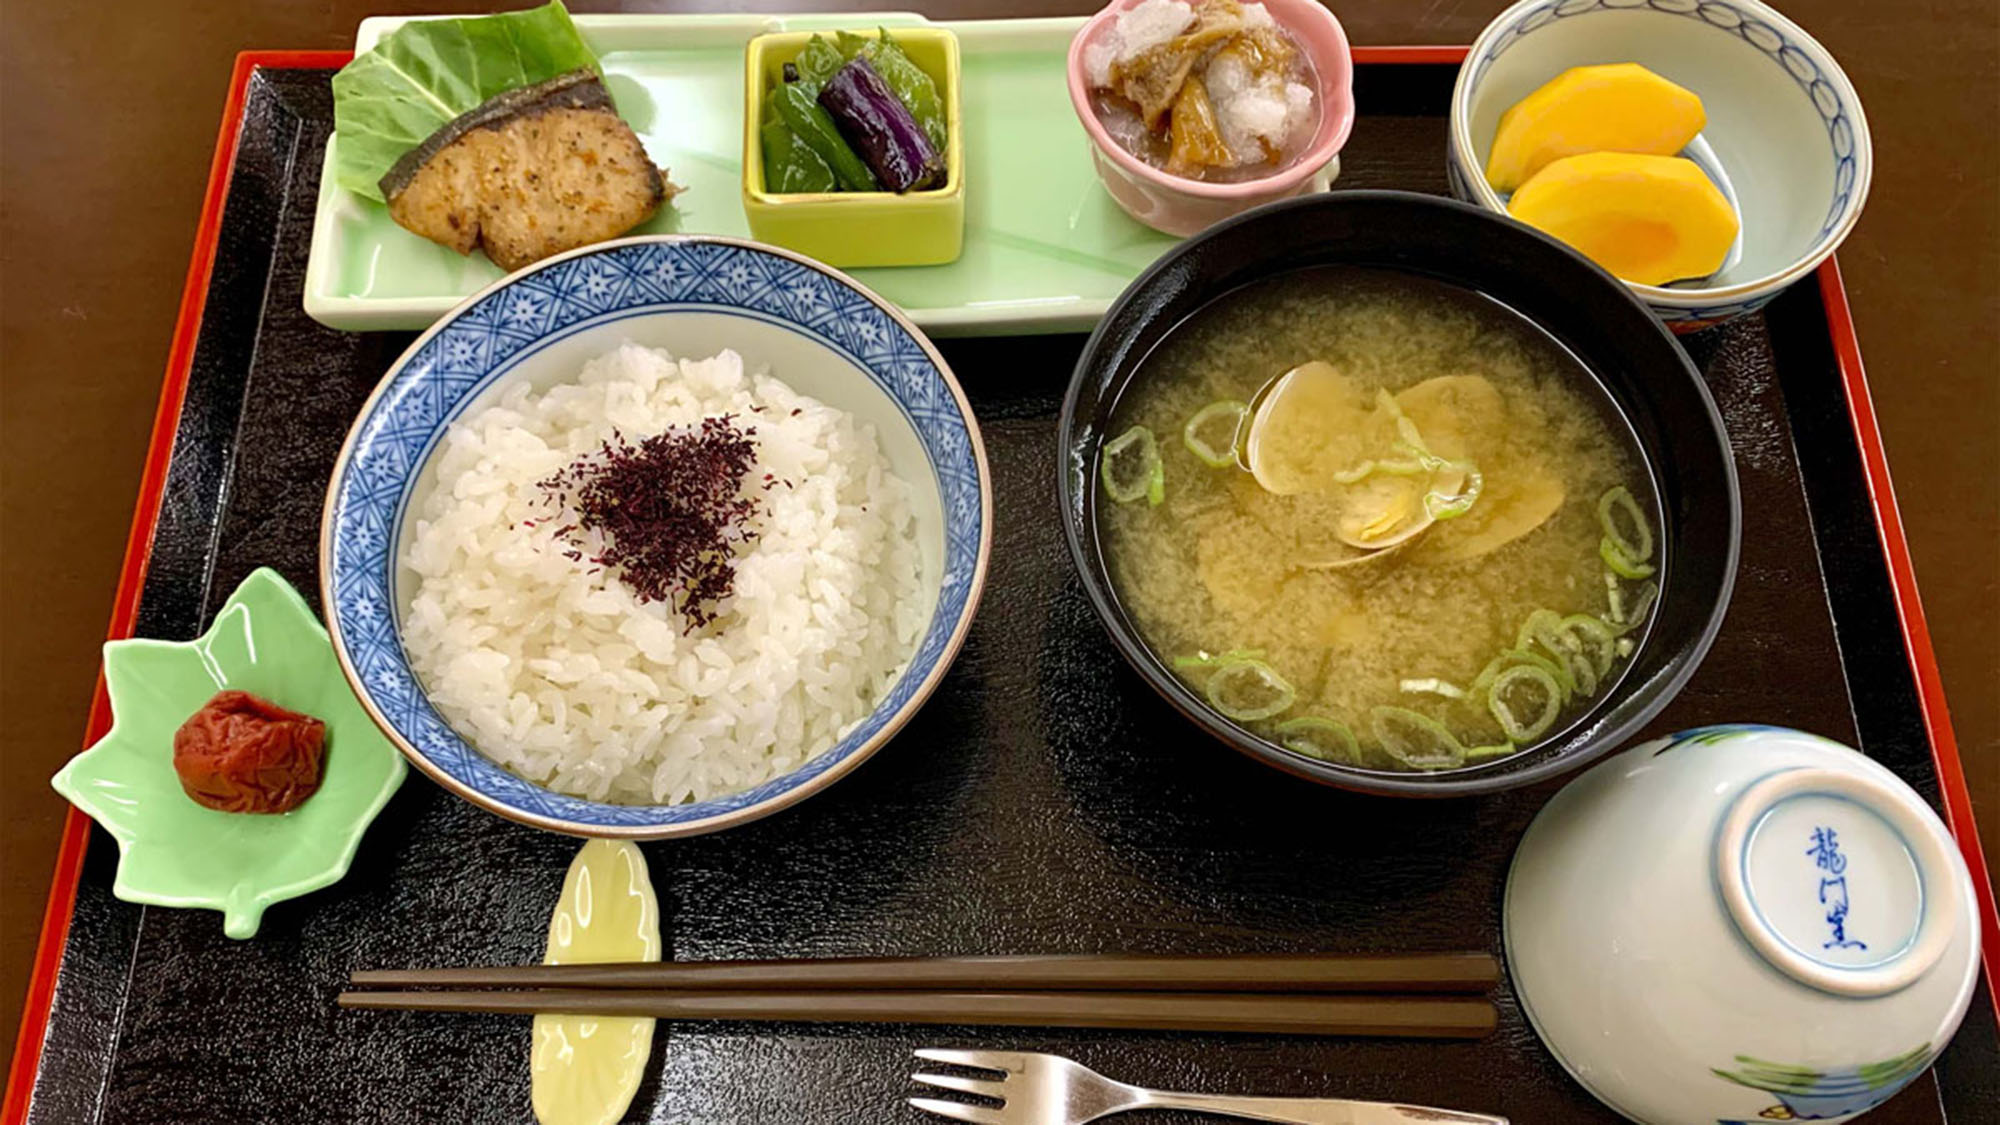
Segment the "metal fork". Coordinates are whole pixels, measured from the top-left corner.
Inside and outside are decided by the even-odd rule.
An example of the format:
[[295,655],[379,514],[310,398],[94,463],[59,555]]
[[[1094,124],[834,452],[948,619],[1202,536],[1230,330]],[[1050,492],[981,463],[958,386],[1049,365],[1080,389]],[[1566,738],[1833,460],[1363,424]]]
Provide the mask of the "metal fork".
[[1082,1125],[1106,1116],[1141,1109],[1183,1109],[1288,1125],[1508,1125],[1502,1117],[1390,1103],[1329,1099],[1207,1095],[1150,1090],[1113,1081],[1065,1057],[1039,1053],[980,1050],[919,1049],[914,1054],[924,1060],[1002,1073],[998,1080],[922,1072],[912,1075],[915,1082],[1002,1101],[998,1107],[921,1097],[908,1099],[918,1109],[975,1125]]

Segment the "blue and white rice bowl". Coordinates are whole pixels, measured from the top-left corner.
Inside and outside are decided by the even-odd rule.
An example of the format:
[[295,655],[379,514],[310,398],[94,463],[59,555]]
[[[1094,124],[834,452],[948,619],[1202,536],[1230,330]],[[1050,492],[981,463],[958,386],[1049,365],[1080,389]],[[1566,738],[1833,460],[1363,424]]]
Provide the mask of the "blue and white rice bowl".
[[[470,297],[421,336],[393,366],[359,414],[334,469],[324,512],[320,557],[324,611],[343,670],[373,718],[412,762],[450,791],[511,820],[576,835],[645,838],[693,835],[746,822],[798,802],[851,770],[894,735],[939,683],[966,636],[984,584],[992,530],[991,486],[978,427],[960,387],[935,349],[898,310],[841,273],[789,252],[737,239],[659,235],[599,244],[535,264]],[[918,586],[932,604],[905,671],[835,745],[745,791],[677,804],[615,804],[562,794],[512,774],[477,749],[445,719],[413,667],[403,635],[416,578],[403,563],[421,503],[436,483],[438,454],[449,427],[524,383],[537,390],[575,380],[585,363],[628,342],[696,360],[734,349],[750,372],[764,368],[794,389],[872,426],[891,470],[910,485],[912,524],[919,544]]]
[[1635,62],[1700,95],[1708,118],[1698,144],[1687,155],[1719,164],[1742,221],[1740,251],[1713,277],[1661,286],[1626,283],[1668,325],[1682,331],[1753,312],[1826,261],[1852,229],[1863,208],[1873,170],[1869,130],[1858,97],[1842,69],[1823,47],[1781,14],[1756,0],[1522,0],[1498,16],[1473,43],[1458,76],[1450,107],[1448,173],[1455,196],[1502,215],[1507,201],[1486,182],[1484,170],[1500,117],[1509,107],[1572,66]]

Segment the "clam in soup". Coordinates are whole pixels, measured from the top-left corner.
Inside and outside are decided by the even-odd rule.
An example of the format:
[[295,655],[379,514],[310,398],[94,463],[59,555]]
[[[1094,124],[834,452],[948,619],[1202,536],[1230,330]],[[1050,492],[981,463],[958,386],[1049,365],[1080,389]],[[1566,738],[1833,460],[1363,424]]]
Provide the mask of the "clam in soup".
[[1123,393],[1099,452],[1096,523],[1114,590],[1141,637],[1192,691],[1239,726],[1302,755],[1377,770],[1434,770],[1478,766],[1555,738],[1616,684],[1642,639],[1657,596],[1661,550],[1654,487],[1623,417],[1573,356],[1513,312],[1477,294],[1429,280],[1343,266],[1294,273],[1240,289],[1202,310],[1160,344]]

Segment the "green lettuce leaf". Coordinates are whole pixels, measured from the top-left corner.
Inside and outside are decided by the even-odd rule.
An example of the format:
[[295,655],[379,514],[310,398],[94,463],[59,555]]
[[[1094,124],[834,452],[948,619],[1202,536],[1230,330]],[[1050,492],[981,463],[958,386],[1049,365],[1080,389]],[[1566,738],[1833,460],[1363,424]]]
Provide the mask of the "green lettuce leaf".
[[378,183],[400,157],[456,117],[507,90],[532,85],[578,69],[599,70],[597,60],[579,34],[560,0],[555,0],[540,8],[476,18],[417,20],[406,24],[341,69],[332,80],[337,141],[334,153],[336,183],[347,190],[377,201],[384,199]]

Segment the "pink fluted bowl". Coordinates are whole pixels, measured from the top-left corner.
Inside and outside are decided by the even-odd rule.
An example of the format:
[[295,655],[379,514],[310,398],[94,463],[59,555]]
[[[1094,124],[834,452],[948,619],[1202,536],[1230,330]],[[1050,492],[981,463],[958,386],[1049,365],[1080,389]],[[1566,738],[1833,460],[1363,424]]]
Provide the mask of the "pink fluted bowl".
[[1306,53],[1316,77],[1320,122],[1311,143],[1298,159],[1270,176],[1232,183],[1212,183],[1170,175],[1120,147],[1109,135],[1091,107],[1083,60],[1084,47],[1106,31],[1120,12],[1136,5],[1141,0],[1114,0],[1081,27],[1068,49],[1067,80],[1073,106],[1091,141],[1096,172],[1111,196],[1133,218],[1165,233],[1185,237],[1252,207],[1327,187],[1338,171],[1338,154],[1350,134],[1354,118],[1351,51],[1343,28],[1331,12],[1316,0],[1260,0],[1280,26],[1292,34]]

